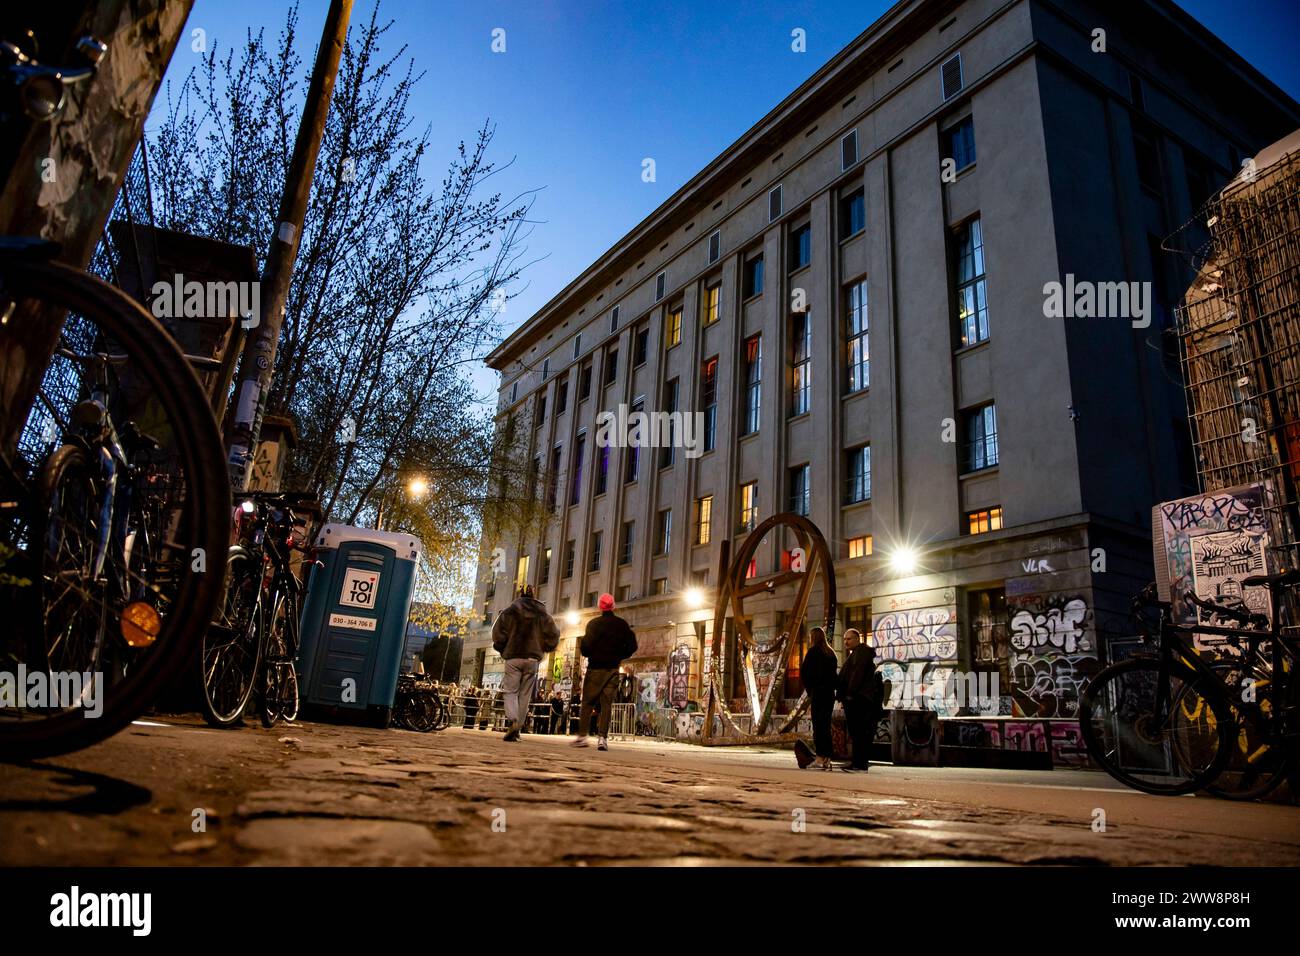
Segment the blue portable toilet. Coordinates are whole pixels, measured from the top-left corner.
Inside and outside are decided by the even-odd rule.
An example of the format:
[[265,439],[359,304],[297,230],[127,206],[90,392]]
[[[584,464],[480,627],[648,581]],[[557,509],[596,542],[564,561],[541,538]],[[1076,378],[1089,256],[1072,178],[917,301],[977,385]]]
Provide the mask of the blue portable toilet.
[[312,571],[302,617],[299,674],[302,702],[308,708],[326,708],[336,713],[354,713],[386,728],[390,721],[403,651],[421,543],[415,536],[330,523],[322,528],[316,540],[318,564]]

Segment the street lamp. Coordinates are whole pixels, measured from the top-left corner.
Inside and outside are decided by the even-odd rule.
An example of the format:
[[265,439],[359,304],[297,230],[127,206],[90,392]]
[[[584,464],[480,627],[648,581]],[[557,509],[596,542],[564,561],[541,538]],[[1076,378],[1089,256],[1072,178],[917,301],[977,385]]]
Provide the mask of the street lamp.
[[565,622],[571,627],[577,627],[580,623],[580,616],[576,610],[569,610],[565,616]]
[[695,609],[702,607],[705,602],[705,597],[702,589],[695,587],[691,587],[685,591],[683,597],[688,607]]
[[429,491],[429,485],[426,479],[417,476],[409,481],[407,487],[408,492],[413,499],[417,500],[423,497]]
[[889,557],[889,565],[898,575],[905,576],[914,574],[918,567],[919,557],[917,550],[909,546],[900,546],[892,551]]

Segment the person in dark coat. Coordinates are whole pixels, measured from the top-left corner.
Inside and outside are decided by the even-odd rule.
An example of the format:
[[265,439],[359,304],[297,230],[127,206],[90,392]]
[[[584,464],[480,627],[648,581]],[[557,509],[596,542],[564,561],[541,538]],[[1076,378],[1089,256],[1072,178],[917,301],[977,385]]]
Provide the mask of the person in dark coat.
[[559,630],[543,604],[537,600],[532,585],[523,588],[516,600],[499,615],[492,629],[493,647],[505,662],[505,673],[503,681],[504,709],[508,725],[503,739],[509,742],[518,741],[528,721],[540,662],[545,655],[555,650],[559,641]]
[[471,686],[466,689],[463,699],[463,706],[465,715],[463,724],[464,728],[470,729],[473,728],[479,705],[479,696],[476,688]]
[[865,772],[869,770],[869,756],[874,737],[875,726],[879,713],[881,683],[876,670],[874,649],[862,643],[860,633],[856,628],[845,631],[844,643],[848,656],[839,676],[837,697],[844,705],[847,727],[851,742],[851,763],[841,769],[850,772]]
[[824,628],[815,627],[810,630],[810,647],[803,657],[800,667],[800,677],[809,696],[817,765],[821,769],[830,771],[833,754],[832,731],[832,716],[836,693],[838,662],[834,651],[827,641]]
[[566,732],[565,724],[566,704],[557,687],[552,692],[549,703],[550,709],[551,733],[561,733]]
[[601,614],[588,622],[580,647],[581,655],[588,660],[583,685],[578,735],[571,745],[583,748],[588,745],[587,735],[593,710],[599,710],[598,749],[608,750],[608,729],[622,662],[634,654],[638,646],[634,631],[624,619],[614,614],[615,601],[612,595],[605,593],[600,596],[598,604]]

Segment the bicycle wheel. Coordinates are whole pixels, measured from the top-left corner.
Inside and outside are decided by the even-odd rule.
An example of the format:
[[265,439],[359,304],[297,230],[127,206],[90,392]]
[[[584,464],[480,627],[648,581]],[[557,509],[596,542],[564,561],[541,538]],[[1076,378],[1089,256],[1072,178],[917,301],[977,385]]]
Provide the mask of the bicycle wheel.
[[[202,388],[171,337],[152,316],[121,291],[75,268],[0,251],[0,312],[11,317],[0,328],[0,346],[29,361],[13,361],[0,368],[0,393],[8,399],[0,452],[0,491],[9,505],[0,518],[0,604],[6,607],[7,626],[0,635],[0,671],[44,675],[44,685],[81,686],[72,704],[29,694],[0,708],[0,760],[20,760],[69,752],[107,738],[144,712],[193,656],[198,638],[219,600],[227,540],[225,516],[230,490],[219,433]],[[117,467],[115,481],[94,480],[102,447],[86,444],[84,461],[68,450],[86,428],[109,421],[120,428],[131,421],[151,439],[147,450],[134,451],[131,467]],[[122,533],[132,495],[147,495],[164,531],[143,570],[127,558]],[[37,353],[44,326],[31,316],[63,317],[58,347],[52,359]],[[112,357],[112,369],[92,381],[86,356]],[[136,465],[167,477],[150,488],[137,487]],[[103,417],[95,422],[81,413],[99,386]],[[93,569],[107,575],[110,581],[96,580]],[[46,553],[51,539],[61,551]],[[148,601],[127,598],[147,592]],[[85,554],[93,538],[95,556]]]
[[205,631],[201,641],[199,657],[199,674],[203,714],[207,722],[213,727],[230,727],[239,724],[254,690],[262,656],[262,627],[259,600],[263,581],[259,564],[250,553],[242,548],[232,548],[229,553],[223,604],[218,617]]
[[300,707],[300,696],[298,676],[295,665],[291,660],[286,666],[283,698],[282,715],[285,722],[292,723],[297,719]]
[[1080,697],[1079,718],[1081,732],[1091,756],[1114,778],[1132,788],[1158,795],[1177,795],[1199,790],[1219,775],[1228,760],[1234,725],[1231,707],[1216,686],[1187,667],[1177,663],[1168,668],[1168,703],[1157,713],[1157,693],[1162,678],[1160,661],[1147,658],[1132,658],[1106,668],[1096,675]]
[[1282,698],[1294,684],[1289,680],[1275,682],[1268,666],[1259,661],[1248,669],[1243,662],[1225,661],[1211,666],[1230,689],[1229,699],[1237,731],[1230,746],[1230,758],[1224,770],[1217,779],[1207,786],[1208,791],[1225,799],[1246,801],[1264,798],[1294,773],[1297,756],[1284,735],[1271,731],[1265,722],[1286,711]]

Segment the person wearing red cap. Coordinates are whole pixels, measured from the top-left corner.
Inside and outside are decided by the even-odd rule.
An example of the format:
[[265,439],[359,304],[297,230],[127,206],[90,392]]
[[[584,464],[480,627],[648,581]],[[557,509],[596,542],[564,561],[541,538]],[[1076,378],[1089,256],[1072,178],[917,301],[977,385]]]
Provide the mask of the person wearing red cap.
[[605,593],[599,597],[598,607],[602,614],[588,622],[579,652],[587,659],[587,668],[583,684],[578,735],[571,745],[578,747],[588,746],[587,735],[593,711],[598,705],[598,750],[608,750],[607,739],[614,695],[617,686],[620,664],[637,651],[636,634],[624,619],[614,614],[615,600],[611,594]]

